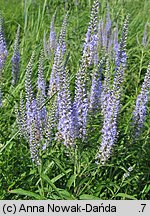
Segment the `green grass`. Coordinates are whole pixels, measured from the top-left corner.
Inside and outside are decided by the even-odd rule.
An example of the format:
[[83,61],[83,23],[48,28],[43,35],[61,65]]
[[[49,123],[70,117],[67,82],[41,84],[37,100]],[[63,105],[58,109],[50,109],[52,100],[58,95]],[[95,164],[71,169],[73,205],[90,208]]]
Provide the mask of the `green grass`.
[[[150,123],[150,109],[148,105],[147,119],[141,136],[137,142],[132,143],[130,137],[130,123],[131,115],[137,94],[139,93],[140,87],[143,80],[150,57],[150,43],[145,49],[141,45],[137,43],[137,35],[141,43],[145,23],[150,21],[148,16],[150,8],[150,2],[138,0],[109,0],[112,18],[112,20],[117,21],[120,28],[126,14],[130,14],[129,27],[129,31],[127,47],[128,51],[128,63],[125,77],[124,90],[122,100],[122,105],[118,124],[119,132],[119,137],[115,147],[111,158],[105,166],[97,166],[94,160],[94,155],[99,144],[100,134],[100,129],[98,116],[92,126],[94,132],[90,134],[88,146],[79,146],[73,151],[67,150],[63,145],[54,142],[52,146],[44,153],[41,152],[42,164],[40,167],[35,167],[30,159],[29,146],[19,135],[15,117],[15,103],[19,102],[20,91],[24,90],[25,70],[32,52],[35,48],[36,52],[36,58],[34,66],[33,80],[34,84],[36,83],[38,59],[39,54],[43,44],[43,37],[44,31],[48,38],[49,26],[52,16],[56,10],[57,15],[56,20],[56,30],[58,35],[66,10],[69,10],[69,18],[67,30],[67,49],[70,53],[70,57],[68,63],[68,68],[72,76],[76,74],[80,61],[82,46],[88,24],[92,0],[78,0],[79,4],[75,6],[75,0],[68,0],[66,4],[64,0],[36,0],[32,1],[8,0],[1,0],[1,4],[0,8],[5,19],[5,34],[9,51],[9,55],[3,71],[2,85],[3,93],[3,107],[0,108],[0,199],[4,200],[9,199],[150,199],[150,131],[149,127]],[[21,70],[20,79],[16,87],[11,87],[11,58],[13,50],[13,43],[18,23],[21,27]],[[48,83],[52,65],[52,61],[45,59],[45,74],[46,82]],[[133,170],[128,178],[123,179],[124,174],[131,165]],[[105,12],[105,1],[101,1],[101,17]],[[72,89],[74,86],[74,77],[72,80]]]

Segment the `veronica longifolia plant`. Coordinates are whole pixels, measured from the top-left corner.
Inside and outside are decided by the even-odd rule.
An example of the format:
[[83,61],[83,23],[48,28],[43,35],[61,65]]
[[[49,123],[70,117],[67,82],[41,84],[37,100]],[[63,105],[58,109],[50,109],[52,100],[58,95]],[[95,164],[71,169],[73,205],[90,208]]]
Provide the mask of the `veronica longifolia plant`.
[[2,85],[1,87],[2,83],[2,72],[4,65],[5,62],[7,57],[8,53],[6,45],[6,43],[4,35],[4,23],[3,18],[0,12],[0,108],[2,105]]
[[138,96],[137,95],[136,104],[133,113],[133,124],[135,133],[134,134],[136,137],[137,138],[140,134],[142,128],[146,117],[147,105],[149,97],[150,83],[150,63],[149,63],[146,74],[144,80],[143,84],[142,85],[141,90]]
[[12,85],[15,85],[16,84],[19,77],[20,63],[20,26],[18,26],[17,33],[16,32],[16,37],[14,45],[14,52],[11,60],[12,62]]
[[32,160],[38,165],[40,164],[39,156],[39,152],[41,140],[42,137],[41,136],[40,124],[39,117],[37,110],[37,102],[34,96],[33,91],[31,77],[32,73],[32,69],[33,63],[34,53],[33,53],[30,60],[26,70],[25,90],[26,92],[26,106],[27,124],[27,128],[29,135],[30,151]]
[[120,43],[120,49],[118,53],[118,57],[117,66],[113,82],[112,89],[110,86],[110,76],[108,60],[106,66],[106,70],[104,84],[104,88],[102,94],[102,112],[103,116],[102,139],[101,144],[98,156],[97,156],[100,161],[104,164],[110,156],[112,149],[113,146],[116,140],[117,134],[117,120],[120,108],[120,99],[122,90],[122,86],[124,75],[125,68],[126,64],[126,43],[128,24],[128,18],[126,18],[123,26],[121,42]]

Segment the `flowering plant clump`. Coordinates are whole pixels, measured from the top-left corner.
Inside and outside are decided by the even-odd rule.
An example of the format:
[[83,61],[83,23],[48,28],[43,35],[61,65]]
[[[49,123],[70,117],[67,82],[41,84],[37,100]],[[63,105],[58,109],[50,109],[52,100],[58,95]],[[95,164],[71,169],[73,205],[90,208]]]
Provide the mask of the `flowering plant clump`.
[[[143,141],[141,148],[145,148],[145,143],[149,142],[149,131],[148,127],[149,117],[150,66],[150,62],[146,56],[148,52],[144,51],[149,47],[148,32],[148,22],[143,26],[140,44],[137,34],[138,45],[142,51],[140,63],[138,63],[130,42],[130,24],[132,20],[132,16],[122,10],[121,21],[111,9],[111,4],[100,5],[99,0],[93,0],[89,17],[81,39],[82,45],[71,47],[75,36],[75,31],[72,27],[70,18],[72,14],[72,10],[66,10],[61,21],[61,28],[58,32],[58,7],[50,21],[50,28],[41,30],[44,22],[44,14],[48,7],[45,2],[42,10],[38,12],[37,26],[31,22],[31,28],[27,28],[29,20],[27,15],[30,10],[30,4],[26,9],[24,29],[20,24],[11,44],[4,34],[4,19],[0,13],[0,111],[5,114],[5,108],[11,106],[12,111],[15,115],[10,117],[9,127],[15,128],[15,133],[6,144],[2,137],[2,151],[12,142],[10,146],[10,151],[15,142],[20,143],[16,148],[16,157],[30,170],[29,175],[32,180],[32,174],[39,178],[34,181],[36,189],[35,193],[28,194],[39,199],[36,193],[40,193],[40,198],[60,199],[89,198],[100,197],[105,193],[109,194],[108,198],[113,198],[119,196],[134,198],[134,196],[127,195],[126,192],[118,193],[127,183],[127,178],[134,178],[132,173],[136,172],[137,164],[131,160],[141,153],[139,143]],[[73,4],[76,9],[82,5],[81,1],[65,2],[65,9]],[[37,33],[33,36],[36,46],[26,42],[31,36],[32,29]],[[11,182],[9,188],[10,192],[25,195],[25,191],[10,190],[16,184]],[[131,72],[135,67],[133,61],[140,66],[136,68],[138,74],[130,73],[130,66],[132,62]],[[107,181],[111,189],[102,189]],[[114,178],[119,179],[117,185],[113,184]],[[131,83],[134,78],[138,80],[136,85]],[[93,197],[86,196],[88,189]],[[113,181],[109,182],[109,175],[113,176]],[[5,132],[1,131],[2,136],[6,138]],[[144,187],[143,193],[150,190]],[[80,27],[81,23],[77,24],[74,28]],[[14,101],[12,106],[10,96]],[[121,169],[118,175],[116,169]],[[11,72],[5,77],[7,71]],[[144,172],[142,167],[140,175]],[[47,188],[45,181],[49,184]],[[26,45],[31,46],[25,49]],[[15,182],[20,181],[16,178]],[[58,189],[56,186],[58,181]]]
[[[48,93],[46,93],[46,86],[44,78],[44,69],[43,64],[44,54],[42,50],[39,60],[37,87],[37,95],[34,94],[31,80],[34,54],[32,56],[27,67],[26,72],[25,90],[26,94],[26,106],[24,107],[21,94],[20,108],[17,113],[17,121],[21,128],[21,133],[27,140],[30,144],[31,159],[40,165],[39,151],[45,149],[51,145],[52,140],[57,140],[62,143],[67,147],[74,148],[77,144],[79,139],[82,142],[88,142],[87,138],[88,136],[87,131],[89,115],[100,112],[102,116],[102,128],[100,132],[101,138],[100,147],[96,157],[96,161],[104,164],[109,158],[111,154],[113,145],[117,142],[118,133],[117,126],[117,121],[121,106],[120,102],[122,93],[124,76],[126,68],[127,56],[126,49],[128,25],[128,17],[126,17],[123,26],[121,39],[119,43],[118,27],[113,28],[110,13],[110,9],[107,3],[106,22],[105,19],[98,21],[99,11],[99,1],[95,0],[92,8],[89,25],[88,26],[81,59],[80,67],[76,75],[74,99],[72,100],[71,96],[68,70],[65,64],[65,53],[67,52],[66,39],[66,33],[69,14],[65,16],[58,40],[57,41],[54,24],[56,13],[53,17],[50,26],[50,34],[48,42],[45,42],[45,54],[51,57],[54,52],[54,61],[50,77]],[[133,112],[133,122],[135,129],[136,137],[143,126],[146,114],[146,107],[148,99],[149,81],[149,67],[140,93],[137,98],[135,110]],[[18,78],[20,57],[19,48],[20,27],[18,27],[14,48],[14,53],[12,59],[12,68],[13,78],[12,83],[16,84]],[[6,44],[3,36],[2,23],[1,25],[1,45],[4,52],[7,53],[6,48]],[[46,105],[46,97],[52,98],[54,94],[55,99],[51,105],[52,107],[50,110]],[[113,82],[110,66],[114,62],[115,65]],[[89,74],[89,68],[92,68],[92,75]],[[143,42],[146,36],[144,30]],[[2,64],[5,59],[1,59]],[[91,82],[91,88],[88,87]],[[101,79],[104,75],[104,80]]]

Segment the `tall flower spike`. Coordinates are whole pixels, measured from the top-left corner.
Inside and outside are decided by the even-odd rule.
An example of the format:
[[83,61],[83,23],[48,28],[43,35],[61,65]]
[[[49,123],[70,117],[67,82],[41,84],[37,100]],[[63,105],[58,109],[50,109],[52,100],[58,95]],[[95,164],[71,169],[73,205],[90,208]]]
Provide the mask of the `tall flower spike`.
[[93,30],[93,33],[97,33],[97,29],[98,19],[99,5],[99,1],[97,0],[95,0],[93,4],[91,13],[89,26],[90,26],[92,32]]
[[116,71],[121,65],[123,70],[124,71],[126,64],[126,43],[128,31],[128,27],[129,17],[128,15],[125,19],[123,26],[122,33],[122,34],[121,40],[119,46],[118,55],[116,61]]
[[46,92],[46,87],[44,78],[44,74],[43,57],[43,50],[42,50],[40,55],[38,68],[38,72],[37,89],[37,101],[38,113],[40,122],[41,130],[46,126],[46,108],[44,104],[45,104]]
[[[103,118],[104,116],[102,131],[102,139],[100,149],[98,156],[98,157],[103,164],[107,161],[110,156],[112,149],[117,137],[117,120],[120,108],[120,99],[122,90],[122,86],[124,75],[125,68],[126,64],[126,41],[127,37],[128,21],[128,16],[125,20],[123,27],[122,36],[120,44],[120,49],[118,53],[118,63],[113,83],[112,89],[109,89],[109,85],[107,88],[107,84],[103,83],[106,85],[106,90],[105,97],[107,96],[106,100],[107,102],[107,106],[104,104],[105,105],[102,110],[103,110]],[[109,75],[107,79],[106,77],[106,82],[110,83],[109,82]]]
[[84,45],[82,58],[81,60],[81,64],[76,76],[76,80],[75,95],[73,109],[74,118],[74,122],[76,122],[76,133],[79,138],[85,141],[86,135],[87,120],[88,110],[88,99],[86,85],[87,85],[87,81],[89,78],[87,74],[87,69],[89,65],[93,61],[93,57],[95,54],[95,45],[96,47],[98,46],[97,39],[98,41],[97,32],[97,23],[99,7],[99,1],[95,0],[93,4],[93,5],[90,18],[90,22],[88,28]]
[[4,64],[6,60],[8,53],[6,45],[6,43],[4,35],[4,23],[3,18],[0,12],[0,75],[1,77],[2,70],[4,66]]
[[20,106],[19,106],[16,104],[15,108],[16,120],[18,127],[20,131],[20,135],[26,139],[28,142],[29,140],[29,134],[27,128],[27,121],[26,110],[24,101],[23,97],[23,93],[21,91],[20,96]]
[[66,49],[66,41],[65,43],[66,35],[66,31],[68,16],[68,11],[66,15],[64,18],[61,29],[59,39],[59,43],[58,41],[60,48],[60,49],[63,55],[65,53]]
[[112,99],[114,102],[115,109],[114,113],[114,117],[117,118],[118,112],[119,114],[120,104],[120,99],[122,91],[122,85],[124,78],[124,74],[126,66],[126,58],[127,60],[126,51],[126,45],[128,29],[128,16],[127,16],[124,23],[122,33],[121,41],[119,47],[118,55],[117,60],[117,65],[115,74],[113,83],[112,96],[111,94]]
[[62,67],[63,72],[63,76],[61,75],[62,76],[59,81],[60,81],[60,85],[58,93],[58,98],[59,114],[58,131],[61,139],[62,138],[64,141],[64,145],[67,146],[74,146],[74,134],[72,110],[72,106],[69,85],[68,73],[67,73],[65,68],[63,69]]
[[63,55],[64,50],[63,48],[63,44],[65,40],[64,36],[65,36],[64,30],[63,29],[66,25],[63,24],[62,27],[60,34],[59,43],[59,48],[57,52],[57,53],[59,57],[56,67],[58,83],[57,86],[58,93],[57,94],[58,112],[59,118],[58,127],[58,131],[57,138],[64,140],[64,145],[68,146],[72,146],[73,144],[71,136],[71,128],[70,124],[72,124],[71,114],[71,100],[69,86],[68,79],[68,75],[64,64]]
[[50,77],[49,88],[48,92],[48,96],[51,97],[56,93],[58,89],[57,90],[58,86],[58,81],[57,66],[59,66],[60,63],[62,58],[62,54],[63,56],[66,50],[66,45],[65,41],[66,33],[66,29],[68,13],[67,13],[63,21],[63,22],[60,33],[59,38],[55,52],[54,61],[51,74]]
[[97,0],[95,0],[93,4],[91,14],[90,16],[90,20],[86,35],[84,46],[83,54],[86,55],[87,55],[88,63],[89,65],[94,62],[95,66],[98,62],[98,19],[99,5],[99,1]]
[[55,13],[52,18],[52,20],[50,26],[50,30],[49,41],[49,45],[50,51],[54,51],[56,47],[56,34],[55,30],[54,23],[56,12]]
[[[100,147],[99,152],[97,156],[97,159],[103,164],[105,164],[111,154],[112,148],[116,140],[117,132],[117,116],[118,112],[117,107],[118,109],[118,104],[116,100],[117,99],[113,97],[113,94],[110,89],[110,91],[107,95],[106,93],[104,94],[107,100],[107,107],[106,105],[103,109],[102,115],[103,113],[103,125],[101,133],[102,133],[102,138]],[[116,93],[117,95],[117,92]]]
[[[33,53],[27,66],[26,71],[25,83],[26,99],[26,103],[27,115],[27,119],[30,119],[31,111],[31,105],[34,98],[32,86],[32,82],[31,78],[32,74],[32,68],[34,56],[34,53]],[[28,121],[28,126],[30,126],[30,124]]]
[[14,44],[14,50],[13,55],[11,60],[12,62],[12,85],[15,85],[17,82],[19,77],[20,63],[20,27],[19,25],[17,30],[16,37]]
[[41,133],[40,129],[39,120],[37,112],[37,102],[34,96],[33,92],[31,79],[33,62],[34,57],[34,53],[33,53],[30,60],[26,70],[25,91],[26,89],[26,104],[27,122],[27,128],[29,133],[29,137],[30,149],[31,157],[32,161],[36,163],[38,165],[40,164],[39,155],[39,151],[41,139]]
[[86,135],[87,113],[88,115],[88,100],[86,86],[86,80],[87,64],[87,59],[83,54],[80,67],[78,73],[77,71],[76,80],[75,94],[74,105],[74,116],[75,120],[73,121],[77,122],[76,127],[77,132],[78,130],[78,136],[83,140],[85,139]]
[[100,160],[103,164],[107,161],[110,156],[112,149],[117,137],[117,120],[120,108],[120,99],[122,90],[122,86],[124,75],[125,68],[126,64],[126,43],[128,24],[128,18],[126,18],[123,28],[122,36],[120,44],[120,49],[118,53],[117,66],[115,75],[113,83],[112,89],[109,89],[109,86],[107,86],[107,82],[109,85],[109,76],[107,75],[108,71],[108,68],[107,70],[106,77],[104,83],[104,89],[105,89],[102,94],[102,100],[107,102],[107,105],[104,103],[102,107],[102,112],[104,120],[103,119],[102,135],[102,139],[100,148],[99,153],[97,156],[98,160]]
[[144,123],[146,117],[147,105],[149,97],[150,83],[150,62],[147,69],[147,70],[141,90],[138,96],[137,97],[136,101],[136,105],[133,112],[133,124],[135,132],[136,139],[139,136]]
[[0,108],[2,105],[2,85],[1,87],[2,83],[2,72],[4,65],[5,62],[7,57],[8,53],[6,45],[6,43],[4,35],[4,23],[3,18],[0,12]]

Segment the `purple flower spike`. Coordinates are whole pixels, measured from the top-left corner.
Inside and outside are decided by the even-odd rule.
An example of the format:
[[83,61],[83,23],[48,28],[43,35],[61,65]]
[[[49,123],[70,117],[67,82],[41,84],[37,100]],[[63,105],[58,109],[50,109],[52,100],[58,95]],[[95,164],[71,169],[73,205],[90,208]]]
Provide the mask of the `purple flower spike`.
[[95,0],[93,4],[90,18],[90,22],[89,25],[91,29],[93,32],[93,33],[97,33],[97,29],[98,19],[99,5],[99,1],[97,0]]
[[41,54],[39,60],[38,72],[37,89],[37,99],[38,113],[39,117],[38,115],[40,122],[41,130],[45,128],[46,124],[46,108],[44,104],[45,103],[46,93],[46,89],[44,77],[43,59],[43,51],[42,49]]
[[128,23],[129,17],[127,16],[124,22],[122,31],[122,35],[121,40],[119,46],[118,55],[116,60],[117,64],[116,62],[116,66],[117,70],[122,64],[123,71],[125,69],[126,63],[126,43],[128,31]]
[[120,49],[118,55],[117,67],[113,83],[112,88],[110,86],[110,82],[109,63],[107,59],[106,66],[106,70],[105,75],[104,86],[102,94],[102,112],[103,116],[102,139],[101,144],[97,158],[104,165],[110,156],[112,151],[112,148],[116,140],[117,136],[117,120],[120,108],[120,101],[122,90],[122,86],[124,75],[125,68],[126,64],[126,43],[128,24],[128,18],[127,18],[124,23],[121,41],[120,44]]
[[55,15],[55,13],[52,18],[52,20],[50,26],[50,30],[49,43],[49,47],[51,51],[54,51],[56,47],[56,34],[54,25]]
[[37,107],[37,102],[35,98],[34,97],[32,86],[31,78],[32,72],[32,67],[33,63],[34,53],[33,53],[30,60],[26,70],[25,91],[26,89],[26,104],[27,122],[27,128],[29,135],[30,150],[32,161],[36,163],[38,165],[40,165],[39,154],[40,145],[42,137],[41,131],[40,128],[40,121],[38,116]]
[[12,79],[13,77],[12,81],[12,85],[15,85],[17,82],[19,76],[20,64],[20,26],[18,26],[17,33],[16,32],[16,37],[14,45],[14,52],[12,58]]
[[1,14],[0,15],[0,75],[1,77],[2,70],[4,66],[4,64],[6,60],[8,53],[6,45],[6,43],[4,35],[3,19],[3,18]]
[[70,91],[69,87],[70,88],[68,76],[68,72],[67,74],[64,68],[63,73],[63,77],[62,74],[59,80],[59,84],[58,99],[59,119],[58,126],[58,134],[64,141],[64,145],[67,146],[72,146],[72,148],[75,144],[74,143],[74,127],[73,123],[72,106]]
[[90,18],[90,20],[88,28],[86,35],[84,46],[83,54],[86,55],[87,55],[88,63],[90,66],[93,62],[95,65],[98,64],[98,19],[99,5],[99,1],[97,0],[95,0],[93,4],[91,13]]
[[62,64],[62,58],[65,53],[66,49],[65,36],[66,38],[66,29],[68,14],[67,14],[64,19],[63,22],[62,27],[60,33],[59,40],[57,44],[55,52],[54,61],[51,74],[50,77],[49,88],[48,92],[48,96],[51,97],[52,97],[54,93],[55,94],[58,89],[57,90],[59,81],[58,79],[59,79],[57,71],[57,69],[60,65],[61,62]]
[[64,18],[61,29],[59,39],[59,43],[58,41],[60,48],[60,50],[62,53],[64,55],[66,51],[66,40],[65,42],[66,36],[66,30],[68,18],[68,12]]
[[8,53],[6,45],[5,37],[4,36],[4,28],[3,24],[4,24],[3,18],[0,12],[0,108],[2,105],[2,88],[1,83],[2,85],[2,79],[1,81],[2,77],[2,71],[4,67],[4,66]]
[[142,128],[145,121],[147,108],[147,105],[149,97],[150,83],[150,62],[147,69],[147,70],[141,90],[138,96],[137,97],[136,101],[136,105],[133,112],[133,125],[135,130],[135,134],[137,138],[140,134]]
[[[93,4],[91,13],[90,20],[86,36],[84,45],[82,58],[81,60],[81,64],[76,76],[76,80],[75,95],[73,108],[74,122],[76,122],[75,129],[77,137],[78,137],[84,141],[86,137],[87,119],[89,104],[87,92],[87,82],[89,79],[87,72],[88,67],[91,63],[95,63],[95,68],[98,63],[98,35],[97,37],[98,29],[98,25],[97,27],[98,22],[99,2],[98,0],[95,0]],[[91,90],[91,106],[93,106],[92,103],[93,94],[93,90]],[[95,84],[95,82],[93,78],[93,89]]]
[[78,132],[79,139],[80,138],[84,140],[86,135],[86,125],[87,121],[88,105],[88,99],[86,89],[86,75],[87,65],[86,56],[83,56],[82,59],[81,65],[79,70],[77,74],[76,85],[75,91],[74,108],[74,112],[75,116],[77,119],[76,129]]

